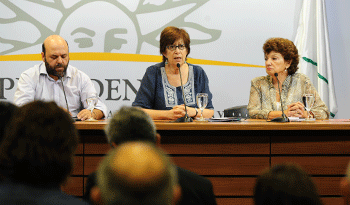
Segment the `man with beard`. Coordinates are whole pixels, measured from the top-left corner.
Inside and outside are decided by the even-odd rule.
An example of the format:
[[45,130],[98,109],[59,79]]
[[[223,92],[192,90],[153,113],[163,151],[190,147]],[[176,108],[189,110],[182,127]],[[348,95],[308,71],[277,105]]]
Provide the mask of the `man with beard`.
[[91,80],[86,74],[69,64],[69,50],[67,42],[60,36],[56,35],[52,35],[47,37],[42,45],[42,51],[41,53],[43,62],[23,72],[20,77],[14,98],[14,103],[19,106],[35,100],[54,101],[61,107],[67,110],[71,113],[72,116],[82,120],[90,119],[91,118],[100,119],[107,116],[107,108],[103,102],[97,97],[98,101],[92,113],[87,109],[88,107],[86,100],[89,96],[96,92],[94,85]]

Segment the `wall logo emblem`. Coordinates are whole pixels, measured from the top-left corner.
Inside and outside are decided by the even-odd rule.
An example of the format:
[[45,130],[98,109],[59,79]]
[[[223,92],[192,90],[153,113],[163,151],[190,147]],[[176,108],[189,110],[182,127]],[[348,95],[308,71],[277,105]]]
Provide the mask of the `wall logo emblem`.
[[[203,44],[215,41],[221,36],[221,30],[206,28],[198,23],[190,22],[186,18],[210,0],[188,0],[184,1],[162,0],[142,0],[138,1],[122,0],[57,0],[53,1],[25,0],[5,0],[0,3],[0,34],[0,55],[38,53],[38,48],[47,36],[54,34],[62,35],[69,43],[70,52],[92,52],[123,53],[136,54],[147,53],[150,46],[159,47],[159,37],[162,30],[168,26],[174,26],[186,29],[191,34],[191,45]],[[196,38],[196,36],[207,36],[207,39]],[[155,54],[153,49],[151,54]]]

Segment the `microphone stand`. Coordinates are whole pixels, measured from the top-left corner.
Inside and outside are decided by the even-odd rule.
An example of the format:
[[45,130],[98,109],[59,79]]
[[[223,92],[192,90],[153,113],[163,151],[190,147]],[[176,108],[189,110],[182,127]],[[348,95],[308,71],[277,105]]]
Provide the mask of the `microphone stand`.
[[55,76],[59,78],[57,79],[60,79],[62,86],[65,99],[67,110],[69,113],[69,109],[67,100],[66,96],[63,82],[62,77],[61,75],[56,72],[55,71]]
[[177,63],[177,67],[179,68],[180,77],[182,90],[183,99],[185,108],[185,116],[179,118],[174,122],[193,122],[193,119],[192,118],[188,116],[187,107],[184,93],[184,89],[182,81],[182,77],[180,69],[180,65],[181,64]]
[[280,90],[280,84],[278,78],[278,73],[274,73],[274,74],[276,77],[278,83],[278,87],[280,98],[281,105],[282,115],[281,117],[278,117],[271,120],[271,122],[289,122],[289,118],[285,115],[283,108],[283,104]]

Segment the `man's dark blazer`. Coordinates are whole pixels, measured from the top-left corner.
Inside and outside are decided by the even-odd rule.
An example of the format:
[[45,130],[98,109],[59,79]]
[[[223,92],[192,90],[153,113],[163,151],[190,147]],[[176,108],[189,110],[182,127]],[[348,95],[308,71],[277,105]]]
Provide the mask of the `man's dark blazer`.
[[0,182],[0,204],[15,204],[38,205],[64,205],[62,204],[69,205],[88,205],[88,203],[78,198],[66,194],[61,191],[59,186],[55,187],[36,187],[28,185],[17,183],[12,182],[8,180]]
[[[182,197],[178,204],[180,205],[195,204],[216,205],[216,200],[213,191],[213,187],[211,182],[207,179],[194,173],[179,167],[177,167],[179,181],[182,191]],[[96,172],[90,174],[87,180],[85,188],[85,192],[83,198],[84,199],[91,202],[90,196],[90,192],[92,188],[96,185]]]

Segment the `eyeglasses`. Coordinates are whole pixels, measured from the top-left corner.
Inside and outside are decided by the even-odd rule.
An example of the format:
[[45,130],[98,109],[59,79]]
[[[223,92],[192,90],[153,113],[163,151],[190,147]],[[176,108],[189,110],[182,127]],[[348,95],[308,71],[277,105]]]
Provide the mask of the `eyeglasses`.
[[185,48],[185,44],[182,44],[177,46],[175,45],[169,45],[165,47],[167,48],[171,51],[173,51],[177,49],[175,48],[179,48],[179,50],[183,50]]

